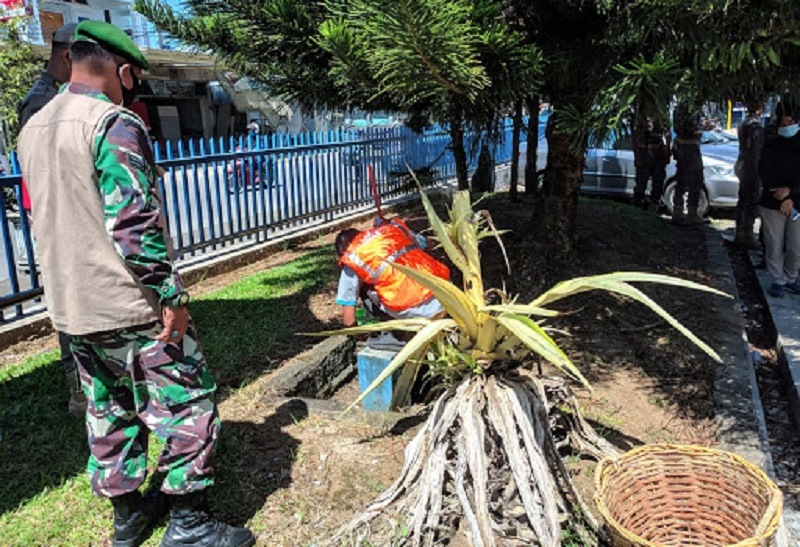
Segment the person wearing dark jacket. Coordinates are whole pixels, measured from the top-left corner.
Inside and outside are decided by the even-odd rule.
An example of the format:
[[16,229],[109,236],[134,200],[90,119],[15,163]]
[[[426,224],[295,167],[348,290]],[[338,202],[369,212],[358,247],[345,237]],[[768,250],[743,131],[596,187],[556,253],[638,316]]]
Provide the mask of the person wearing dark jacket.
[[[643,121],[638,130],[633,133],[633,148],[636,173],[633,204],[638,207],[657,210],[661,202],[666,174],[666,168],[670,160],[671,134],[667,126],[666,130],[662,122],[647,116]],[[648,182],[652,177],[652,184],[648,200],[644,199]]]
[[758,174],[758,162],[764,138],[764,128],[760,119],[763,112],[763,104],[759,101],[749,100],[747,104],[747,115],[738,129],[739,154],[736,164],[736,173],[739,180],[739,186],[738,199],[735,211],[736,233],[734,241],[735,246],[746,249],[759,250],[761,246],[753,232],[761,190],[761,185]]
[[[700,148],[703,126],[699,116],[699,111],[693,110],[688,103],[680,103],[674,111],[674,127],[676,134],[676,138],[673,142],[672,149],[673,156],[676,161],[676,187],[673,206],[672,220],[673,224],[688,225],[704,224],[706,220],[698,212],[699,197],[703,187],[703,163]],[[684,210],[684,198],[688,209]]]
[[794,96],[787,94],[782,96],[775,112],[775,121],[767,127],[758,170],[763,188],[759,204],[765,245],[765,257],[768,270],[773,280],[769,292],[775,298],[783,297],[786,291],[800,295],[800,284],[797,279],[800,266],[800,223],[797,219],[797,209],[800,205],[800,134],[797,129],[800,116],[800,105]]
[[[70,46],[74,41],[74,35],[77,24],[71,23],[60,28],[53,33],[51,55],[45,70],[37,78],[28,92],[17,106],[19,128],[24,127],[30,118],[40,110],[54,98],[63,84],[69,81],[71,72],[71,65],[68,54]],[[58,337],[62,364],[70,394],[68,405],[68,413],[79,418],[84,417],[87,407],[87,400],[81,388],[76,364],[70,348],[70,338],[68,334],[58,331]],[[24,180],[21,186],[23,207],[28,213],[29,222],[32,222],[30,198]]]

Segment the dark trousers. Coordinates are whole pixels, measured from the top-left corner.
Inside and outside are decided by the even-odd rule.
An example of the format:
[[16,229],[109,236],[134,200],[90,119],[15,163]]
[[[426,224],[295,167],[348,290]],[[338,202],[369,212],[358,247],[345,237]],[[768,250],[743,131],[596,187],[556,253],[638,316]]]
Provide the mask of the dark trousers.
[[666,151],[662,148],[656,149],[640,149],[637,154],[636,174],[634,192],[634,203],[639,205],[644,203],[644,197],[648,182],[652,177],[652,184],[649,197],[650,204],[659,204],[663,193],[664,184],[666,176],[666,161],[665,163]]
[[60,349],[60,358],[64,371],[68,375],[73,373],[76,369],[76,364],[70,348],[70,335],[61,331],[57,332]]
[[735,210],[735,219],[737,232],[746,233],[752,233],[754,225],[755,219],[758,213],[758,205],[761,191],[759,179],[750,179],[746,178],[740,178],[737,204]]
[[676,189],[674,201],[675,210],[683,211],[685,194],[688,208],[696,210],[699,202],[699,195],[702,190],[704,181],[702,160],[699,143],[695,144],[676,144],[674,147],[676,163]]

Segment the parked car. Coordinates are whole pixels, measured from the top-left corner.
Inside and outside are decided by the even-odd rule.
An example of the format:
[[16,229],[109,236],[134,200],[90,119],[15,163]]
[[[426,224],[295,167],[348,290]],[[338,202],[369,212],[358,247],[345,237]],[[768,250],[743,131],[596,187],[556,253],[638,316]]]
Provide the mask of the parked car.
[[[635,169],[630,137],[617,139],[613,137],[587,150],[581,192],[588,195],[609,196],[628,196],[632,198],[635,184]],[[709,208],[731,208],[736,206],[739,182],[732,167],[735,160],[726,158],[728,151],[723,155],[709,155],[704,144],[702,149],[704,169],[704,190],[700,196],[698,210],[705,214]],[[671,161],[667,168],[667,176],[662,200],[668,211],[672,212],[676,187],[675,174],[675,162]],[[546,140],[540,137],[537,149],[537,166],[540,170],[546,167],[548,150]]]

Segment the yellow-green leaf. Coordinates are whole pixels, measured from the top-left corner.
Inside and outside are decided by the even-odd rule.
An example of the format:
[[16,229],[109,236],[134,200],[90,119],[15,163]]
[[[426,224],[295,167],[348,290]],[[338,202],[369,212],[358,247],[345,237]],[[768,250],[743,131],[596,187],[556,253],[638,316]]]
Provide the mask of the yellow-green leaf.
[[360,326],[350,327],[334,330],[309,333],[299,333],[303,335],[314,336],[355,335],[394,330],[415,332],[429,324],[432,320],[425,318],[410,318],[369,324]]
[[498,316],[497,321],[508,329],[519,341],[554,365],[572,376],[591,389],[591,385],[553,339],[537,324],[528,317],[507,313]]
[[477,308],[464,292],[448,281],[435,276],[427,272],[400,265],[392,262],[392,266],[396,268],[433,292],[434,297],[438,300],[446,311],[456,322],[464,334],[472,340],[477,338],[478,321]]
[[523,315],[532,315],[544,317],[554,317],[563,315],[563,312],[552,310],[538,306],[530,305],[508,304],[503,304],[499,305],[492,305],[481,308],[479,311],[484,312],[513,313]]
[[410,358],[427,347],[428,343],[440,333],[445,330],[457,326],[453,320],[448,318],[430,321],[429,324],[424,327],[400,350],[381,373],[359,397],[345,409],[344,414],[350,410],[387,379],[401,366]]
[[439,217],[425,192],[420,188],[420,194],[422,202],[432,228],[441,245],[452,262],[457,268],[463,272],[467,272],[467,260],[460,248],[456,244],[451,237],[449,228]]
[[541,295],[531,302],[531,306],[541,306],[584,292],[597,289],[610,291],[620,283],[637,282],[649,282],[670,285],[709,292],[731,298],[727,294],[711,287],[690,281],[664,275],[641,272],[616,272],[608,274],[576,278],[559,283],[555,286]]
[[702,350],[717,362],[722,363],[721,359],[717,353],[710,347],[659,305],[638,289],[632,286],[624,284],[620,284],[621,286],[610,290],[630,297],[644,304],[661,317],[690,340]]

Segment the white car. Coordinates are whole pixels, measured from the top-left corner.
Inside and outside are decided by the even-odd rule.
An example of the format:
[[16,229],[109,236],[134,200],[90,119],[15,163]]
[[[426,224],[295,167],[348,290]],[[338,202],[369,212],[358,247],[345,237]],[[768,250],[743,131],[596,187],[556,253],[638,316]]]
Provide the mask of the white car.
[[[621,196],[633,196],[636,172],[630,138],[616,140],[610,139],[597,147],[587,149],[581,192],[588,195]],[[711,208],[734,208],[738,199],[739,182],[733,170],[733,162],[718,155],[710,156],[703,150],[704,180],[704,190],[699,197],[698,212],[704,214]],[[672,212],[676,186],[675,177],[676,166],[673,159],[667,167],[667,173],[662,201],[670,213]],[[541,170],[546,167],[548,149],[546,141],[542,137],[537,146],[537,168]]]

